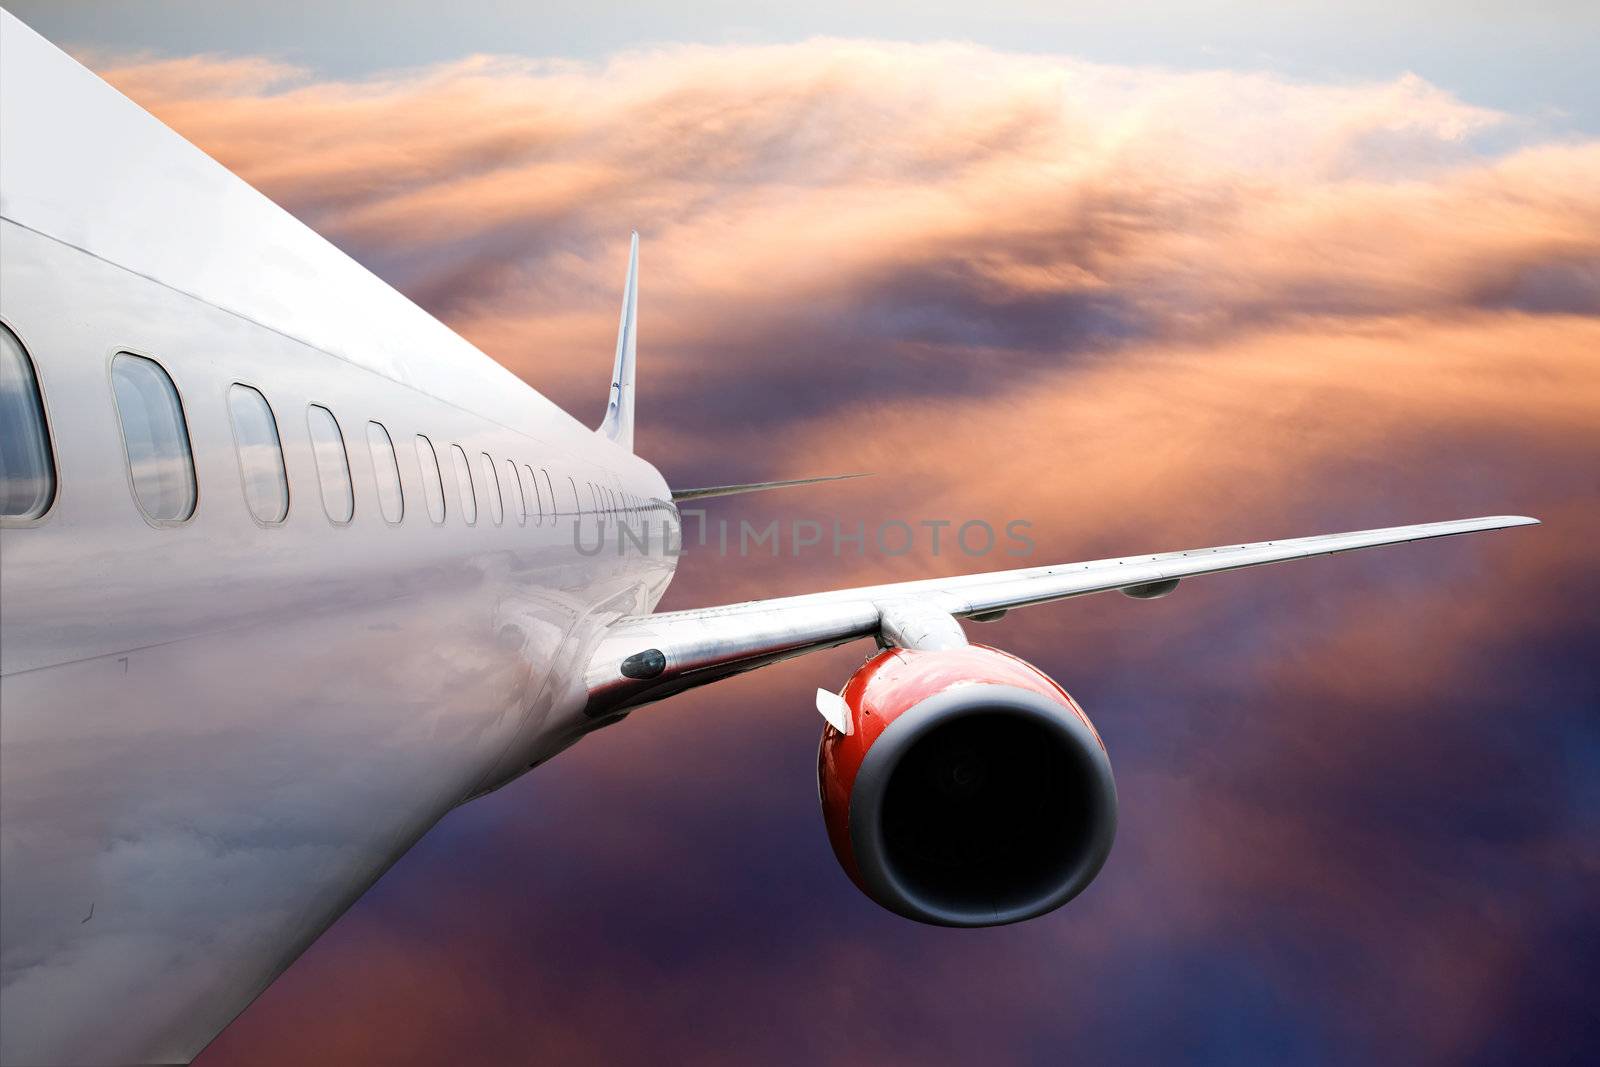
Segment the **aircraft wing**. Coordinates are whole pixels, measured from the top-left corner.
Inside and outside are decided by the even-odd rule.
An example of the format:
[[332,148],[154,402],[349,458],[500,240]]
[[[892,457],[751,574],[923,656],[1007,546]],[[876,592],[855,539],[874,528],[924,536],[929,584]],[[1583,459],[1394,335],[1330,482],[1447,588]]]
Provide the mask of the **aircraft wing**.
[[1537,519],[1521,516],[1485,517],[1099,560],[880,585],[620,619],[610,627],[591,658],[586,674],[590,716],[604,717],[773,662],[870,636],[892,643],[940,641],[940,627],[955,626],[954,618],[995,618],[1008,610],[1114,589],[1142,599],[1166,594],[1181,578],[1431,538],[1537,524]]

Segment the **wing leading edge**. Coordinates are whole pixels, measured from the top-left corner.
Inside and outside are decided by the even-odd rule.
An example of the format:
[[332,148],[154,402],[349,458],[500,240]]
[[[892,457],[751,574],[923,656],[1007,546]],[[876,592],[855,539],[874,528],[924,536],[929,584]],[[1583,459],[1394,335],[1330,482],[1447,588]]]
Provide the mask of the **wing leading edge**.
[[623,617],[611,626],[591,657],[587,673],[590,716],[604,717],[773,662],[890,631],[905,607],[955,618],[993,617],[1007,610],[1116,589],[1138,596],[1158,595],[1183,578],[1341,552],[1539,523],[1526,516],[1485,517],[1163,553],[889,584],[645,616]]

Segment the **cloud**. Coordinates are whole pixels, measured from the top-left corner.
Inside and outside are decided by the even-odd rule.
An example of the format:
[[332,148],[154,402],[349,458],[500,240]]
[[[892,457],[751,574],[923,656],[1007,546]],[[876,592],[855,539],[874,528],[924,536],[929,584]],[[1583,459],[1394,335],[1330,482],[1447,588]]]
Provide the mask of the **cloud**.
[[[1502,307],[1595,314],[1600,300],[1600,145],[1528,143],[1495,154],[1483,138],[1518,141],[1514,118],[1463,103],[1414,76],[1357,86],[1301,84],[1261,74],[1122,68],[966,47],[821,40],[783,47],[679,47],[628,53],[596,65],[484,57],[357,82],[327,82],[254,59],[199,58],[106,65],[107,77],[555,398],[586,415],[607,357],[628,227],[644,231],[643,328],[649,389],[641,415],[665,459],[697,469],[717,459],[678,430],[720,421],[783,425],[853,401],[989,393],[1080,356],[1153,341],[1231,336],[1313,317],[1364,318]],[[764,380],[735,407],[704,383],[708,365],[722,382]]]
[[[669,47],[584,64],[489,57],[340,83],[256,59],[99,60],[108,78],[582,418],[598,419],[629,227],[643,230],[640,448],[681,485],[869,469],[877,479],[711,505],[727,519],[1029,518],[1042,562],[1478,514],[1531,512],[1546,526],[1197,580],[1159,603],[1090,597],[974,630],[1059,676],[1096,718],[1117,763],[1124,824],[1107,872],[1071,909],[1022,929],[955,935],[908,926],[858,899],[834,869],[810,798],[811,688],[837,684],[860,658],[854,647],[775,667],[640,713],[443,824],[213,1047],[209,1062],[495,1059],[897,1060],[1265,1058],[1453,1062],[1580,1043],[1597,877],[1592,606],[1600,588],[1591,546],[1600,437],[1600,142],[1538,140],[1517,117],[1472,106],[1413,76],[1362,84],[1305,84],[1258,73],[1122,68],[963,46],[822,40],[787,46]],[[900,558],[685,559],[668,607],[976,569],[969,559],[920,551]]]
[[125,94],[145,104],[160,102],[177,107],[201,101],[214,101],[280,92],[292,85],[309,81],[312,75],[306,69],[264,57],[201,54],[178,57],[161,57],[148,53],[125,55],[94,49],[75,51],[74,58],[113,83]]

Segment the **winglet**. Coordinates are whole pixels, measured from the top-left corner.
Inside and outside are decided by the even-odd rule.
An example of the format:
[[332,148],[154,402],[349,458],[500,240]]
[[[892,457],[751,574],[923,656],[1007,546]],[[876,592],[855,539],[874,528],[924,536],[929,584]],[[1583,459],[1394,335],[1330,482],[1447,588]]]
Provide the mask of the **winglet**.
[[636,357],[637,280],[639,236],[636,230],[632,234],[628,269],[620,316],[616,353],[606,414],[598,432],[629,451],[633,451],[634,408]]

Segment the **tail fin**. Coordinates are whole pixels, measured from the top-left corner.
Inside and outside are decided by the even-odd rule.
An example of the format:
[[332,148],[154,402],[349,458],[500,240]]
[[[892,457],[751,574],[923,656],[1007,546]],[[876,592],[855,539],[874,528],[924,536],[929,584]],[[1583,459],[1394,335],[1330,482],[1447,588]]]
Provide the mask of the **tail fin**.
[[620,318],[616,354],[606,415],[597,431],[631,452],[633,448],[636,353],[637,281],[639,236],[635,230],[632,235],[628,270]]

